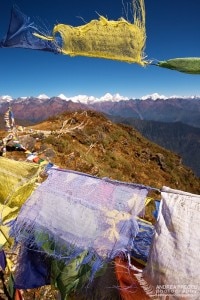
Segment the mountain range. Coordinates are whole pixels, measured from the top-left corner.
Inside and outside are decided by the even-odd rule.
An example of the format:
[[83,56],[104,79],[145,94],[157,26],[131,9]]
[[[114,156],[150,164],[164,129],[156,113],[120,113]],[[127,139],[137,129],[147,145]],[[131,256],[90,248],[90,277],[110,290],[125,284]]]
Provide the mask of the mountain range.
[[[70,112],[82,110],[92,110],[102,112],[113,121],[130,125],[142,133],[142,135],[157,144],[176,153],[182,157],[184,164],[192,169],[198,177],[200,174],[200,160],[198,155],[200,140],[200,96],[184,97],[172,96],[168,98],[163,95],[154,94],[145,96],[140,99],[129,99],[118,94],[112,95],[108,93],[99,99],[92,96],[81,95],[69,98],[62,94],[58,96],[50,98],[44,94],[37,97],[22,97],[15,99],[9,96],[0,96],[0,114],[4,114],[9,105],[11,105],[18,125],[33,124],[44,121],[50,117],[55,116],[66,111]],[[1,129],[4,125],[2,116],[0,124]]]
[[0,96],[0,114],[4,113],[9,104],[11,104],[16,118],[36,122],[44,120],[49,117],[67,110],[71,111],[79,109],[93,109],[110,115],[124,117],[130,117],[142,120],[149,120],[165,122],[181,122],[196,127],[200,127],[200,120],[199,116],[200,112],[200,96],[184,97],[173,96],[168,98],[162,95],[154,94],[145,96],[140,99],[129,99],[118,94],[112,95],[108,93],[99,99],[92,96],[81,95],[69,98],[66,97],[62,94],[56,97],[52,97],[50,98],[44,94],[37,97],[22,97],[15,99],[9,96]]

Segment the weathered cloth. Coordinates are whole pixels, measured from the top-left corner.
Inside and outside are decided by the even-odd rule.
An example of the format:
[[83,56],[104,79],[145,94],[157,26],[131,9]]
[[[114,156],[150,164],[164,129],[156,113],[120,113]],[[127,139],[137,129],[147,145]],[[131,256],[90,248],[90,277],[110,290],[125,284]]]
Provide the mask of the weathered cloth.
[[176,58],[158,62],[157,66],[174,70],[190,74],[200,74],[200,57],[188,57],[184,58]]
[[139,231],[137,235],[134,240],[132,248],[131,255],[132,256],[137,259],[141,260],[142,264],[146,264],[148,257],[154,233],[154,227],[152,224],[141,219],[138,219]]
[[7,111],[6,111],[4,115],[4,119],[6,130],[10,131],[14,128],[15,124],[14,114],[12,110],[11,111],[11,107],[9,107]]
[[0,269],[5,270],[7,264],[6,260],[6,256],[4,250],[0,250]]
[[13,227],[12,234],[15,238],[16,242],[30,244],[31,240],[43,251],[47,254],[57,259],[63,259],[67,264],[79,255],[86,249],[87,254],[81,264],[90,264],[93,274],[107,261],[114,258],[122,252],[126,253],[130,251],[133,240],[138,231],[138,225],[135,218],[141,211],[144,207],[145,199],[148,192],[148,188],[144,186],[131,184],[94,177],[81,173],[71,171],[55,169],[51,169],[50,174],[46,181],[41,184],[23,206]]
[[57,47],[55,42],[48,41],[46,40],[42,40],[37,37],[33,35],[33,32],[41,33],[41,32],[30,18],[22,13],[16,6],[13,6],[11,14],[10,22],[8,30],[6,35],[4,39],[0,41],[0,48],[3,47],[10,47],[25,48],[39,50],[48,51],[56,53],[58,53],[58,47]]
[[[20,162],[13,160],[0,157],[0,204],[12,208],[18,207],[18,212],[22,205],[32,192],[35,186],[35,182],[38,176],[39,166],[37,165],[25,162]],[[16,217],[16,212],[14,212]]]
[[153,214],[156,220],[158,219],[160,204],[160,200],[155,200],[155,206],[156,206],[155,210]]
[[51,283],[50,279],[51,269],[50,259],[43,253],[41,253],[37,247],[31,247],[29,248],[25,247],[21,247],[19,254],[17,265],[14,274],[14,287],[17,289],[28,289],[40,287],[45,285],[49,285]]
[[39,28],[29,17],[25,15],[15,6],[13,6],[10,22],[6,37],[0,42],[0,47],[18,47],[52,52],[66,54],[71,56],[82,55],[82,56],[95,57],[117,60],[133,63],[137,63],[143,66],[148,62],[144,62],[144,51],[146,40],[145,17],[145,9],[144,0],[133,0],[133,24],[123,18],[116,21],[109,20],[101,15],[99,20],[93,20],[85,25],[74,27],[69,25],[61,24],[55,25],[52,31],[52,36],[45,32],[47,30]]
[[200,218],[200,196],[168,188],[163,186],[162,193],[162,198],[160,214],[156,226],[156,230],[147,265],[144,271],[144,277],[155,289],[156,294],[163,296],[170,295],[171,299],[183,299],[200,299],[200,266],[198,256],[199,258],[200,242],[200,232],[199,228]]
[[62,39],[62,47],[60,48],[60,52],[71,56],[82,55],[80,56],[96,57],[117,60],[132,63],[137,63],[141,65],[145,65],[144,58],[144,51],[146,39],[145,20],[145,9],[144,0],[133,0],[133,7],[134,13],[133,18],[135,22],[131,23],[121,17],[118,21],[109,20],[101,15],[99,20],[94,20],[84,25],[75,27],[64,24],[58,24],[54,26],[52,38],[41,35],[36,33],[35,36],[46,40],[55,41],[57,36],[60,35]]
[[[118,283],[120,295],[120,299],[123,300],[153,300],[151,299],[158,300],[155,298],[150,298],[148,291],[145,291],[138,280],[138,272],[134,270],[129,268],[128,263],[127,261],[119,257],[115,259],[115,272]],[[134,261],[134,266],[138,269],[142,270],[144,266]]]
[[38,165],[28,163],[24,162],[18,162],[13,160],[0,157],[0,247],[2,247],[5,243],[9,241],[9,228],[7,225],[14,219],[15,219],[21,207],[31,194],[34,189],[36,185],[36,181],[40,169]]

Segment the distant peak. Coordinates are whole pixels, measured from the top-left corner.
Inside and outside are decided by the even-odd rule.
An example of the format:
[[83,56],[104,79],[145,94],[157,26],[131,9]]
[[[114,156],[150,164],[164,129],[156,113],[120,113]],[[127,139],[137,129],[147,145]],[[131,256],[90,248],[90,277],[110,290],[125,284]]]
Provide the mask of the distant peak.
[[121,100],[127,100],[130,98],[122,96],[118,93],[117,93],[113,95],[109,93],[107,93],[98,100],[100,101],[108,101],[117,102]]
[[61,94],[57,96],[59,98],[63,100],[68,100],[68,98],[63,94]]
[[2,95],[4,96],[0,96],[0,100],[1,100],[5,102],[7,101],[8,102],[13,100],[13,98],[11,96],[7,95]]
[[43,99],[49,99],[49,98],[46,94],[42,94],[37,97],[37,98],[42,100]]
[[141,97],[141,100],[145,100],[149,99],[154,100],[161,99],[166,100],[167,98],[167,97],[163,95],[159,95],[158,93],[154,93],[150,95],[148,95]]

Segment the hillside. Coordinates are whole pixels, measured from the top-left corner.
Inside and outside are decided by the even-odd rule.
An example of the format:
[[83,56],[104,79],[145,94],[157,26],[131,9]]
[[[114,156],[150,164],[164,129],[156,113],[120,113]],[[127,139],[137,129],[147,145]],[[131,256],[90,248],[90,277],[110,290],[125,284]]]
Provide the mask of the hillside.
[[[87,173],[101,177],[107,177],[118,180],[137,183],[151,186],[160,189],[163,185],[182,190],[199,194],[200,192],[200,181],[193,173],[190,169],[182,165],[180,156],[177,155],[151,142],[145,138],[137,131],[130,126],[115,124],[99,113],[91,111],[81,111],[77,112],[69,112],[55,117],[31,127],[32,131],[27,127],[25,132],[20,134],[19,141],[28,149],[32,152],[36,152],[40,158],[46,159],[62,168],[75,170]],[[26,154],[22,151],[11,151],[7,153],[7,157],[26,160]],[[5,132],[1,132],[1,137],[5,136]]]
[[[78,111],[65,113],[33,126],[24,128],[24,132],[18,132],[18,142],[40,158],[53,163],[61,168],[70,169],[102,177],[106,177],[123,181],[147,185],[159,189],[166,186],[184,191],[200,194],[200,179],[196,177],[190,169],[182,165],[181,160],[179,156],[151,142],[145,138],[136,130],[130,126],[117,124],[113,123],[102,114],[91,111]],[[25,290],[23,294],[26,300],[38,299],[48,300],[53,299],[57,299],[57,292],[52,286],[43,286],[42,288]],[[18,160],[23,161],[27,159],[28,154],[23,151],[16,150],[13,145],[13,140],[7,143],[7,157]],[[108,273],[107,277],[102,277],[103,283],[99,284],[105,286],[113,280],[113,276]],[[8,133],[4,131],[0,131],[0,139],[4,138]],[[160,197],[160,193],[154,192],[151,195],[157,199]],[[115,291],[113,290],[113,299],[117,299]],[[146,211],[152,213],[152,205]],[[83,299],[81,296],[68,299]],[[97,291],[102,290],[97,285]]]
[[87,110],[98,111],[109,116],[111,120],[131,125],[141,132],[141,134],[157,144],[167,149],[176,153],[181,156],[183,164],[191,168],[196,175],[200,177],[200,163],[198,154],[199,144],[199,129],[200,125],[199,121],[200,105],[200,97],[167,98],[163,98],[156,95],[147,96],[141,99],[121,99],[119,94],[117,97],[107,94],[103,98],[99,99],[82,95],[76,96],[71,98],[67,98],[63,95],[50,98],[46,96],[30,97],[24,97],[11,100],[10,96],[4,97],[0,97],[0,129],[4,129],[4,124],[3,115],[8,107],[8,103],[11,104],[15,119],[17,124],[25,126],[43,121],[49,118],[67,111],[72,112],[79,110]]
[[109,116],[109,118],[115,122],[120,123],[126,124],[131,126],[138,130],[142,135],[150,140],[155,143],[167,149],[180,155],[183,161],[183,164],[187,166],[192,169],[195,174],[200,178],[200,159],[199,155],[200,141],[200,128],[193,127],[183,123],[179,122],[170,123],[142,120],[131,118],[125,118],[115,117]]

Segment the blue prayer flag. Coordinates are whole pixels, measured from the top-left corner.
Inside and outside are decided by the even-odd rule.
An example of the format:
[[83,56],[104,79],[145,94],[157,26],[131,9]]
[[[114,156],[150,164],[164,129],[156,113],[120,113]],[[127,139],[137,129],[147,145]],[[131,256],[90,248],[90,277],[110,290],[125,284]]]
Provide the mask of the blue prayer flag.
[[48,51],[56,53],[59,53],[59,48],[56,43],[55,41],[44,40],[39,38],[32,34],[34,33],[41,34],[41,33],[34,23],[29,19],[31,18],[25,15],[15,6],[12,7],[10,22],[6,37],[2,40],[0,42],[0,47],[15,47],[32,49],[39,50]]

